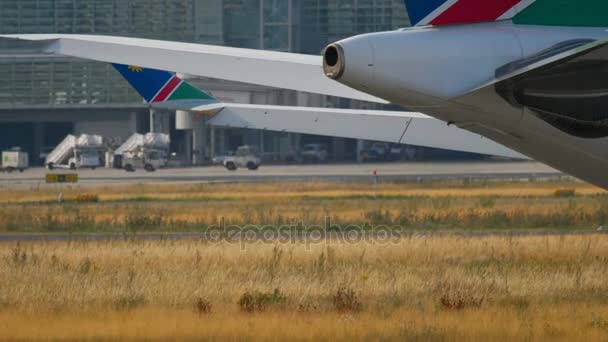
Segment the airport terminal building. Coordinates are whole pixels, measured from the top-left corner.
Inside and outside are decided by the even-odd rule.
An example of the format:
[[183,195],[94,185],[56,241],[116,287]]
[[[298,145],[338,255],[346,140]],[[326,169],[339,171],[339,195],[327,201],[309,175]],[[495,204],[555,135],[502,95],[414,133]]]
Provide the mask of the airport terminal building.
[[[226,153],[244,144],[258,145],[267,161],[281,161],[289,158],[306,143],[324,143],[334,160],[356,160],[362,143],[349,139],[321,137],[287,133],[211,127],[187,113],[151,112],[141,99],[110,65],[44,54],[38,46],[10,41],[0,41],[0,149],[19,146],[30,152],[34,161],[40,153],[59,143],[69,133],[100,134],[110,139],[124,140],[134,132],[171,132],[173,151],[181,155],[186,163],[203,164],[215,155]],[[328,43],[360,33],[395,29],[409,25],[404,3],[400,0],[2,0],[0,4],[0,34],[25,33],[104,34],[314,54],[319,54]],[[243,103],[354,108],[379,108],[379,105],[330,97],[208,79],[195,78],[189,81],[224,101]]]

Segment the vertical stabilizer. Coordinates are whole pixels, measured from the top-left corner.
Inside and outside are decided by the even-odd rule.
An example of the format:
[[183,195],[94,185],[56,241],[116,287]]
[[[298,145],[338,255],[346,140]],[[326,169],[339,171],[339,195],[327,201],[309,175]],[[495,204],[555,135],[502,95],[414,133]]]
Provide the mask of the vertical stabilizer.
[[186,82],[181,79],[176,75],[170,72],[152,69],[147,69],[135,66],[112,64],[137,92],[144,98],[147,103],[160,103],[169,101],[184,100],[206,100],[219,102],[211,96]]

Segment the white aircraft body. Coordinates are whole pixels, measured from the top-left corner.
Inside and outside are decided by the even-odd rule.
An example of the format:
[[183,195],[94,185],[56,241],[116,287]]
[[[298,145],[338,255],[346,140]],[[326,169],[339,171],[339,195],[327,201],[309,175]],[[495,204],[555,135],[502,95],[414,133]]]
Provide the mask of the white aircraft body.
[[[263,85],[382,103],[394,103],[429,115],[444,122],[417,113],[353,111],[308,108],[240,105],[185,101],[156,101],[150,96],[151,106],[219,113],[213,120],[220,122],[230,115],[237,116],[243,127],[315,133],[408,143],[408,134],[418,131],[408,127],[419,122],[436,129],[437,134],[421,134],[414,140],[420,145],[515,157],[525,155],[604,188],[608,188],[608,85],[606,62],[608,56],[608,19],[601,15],[608,6],[596,0],[487,0],[406,0],[412,22],[421,26],[395,31],[360,35],[330,45],[321,57],[295,54],[119,37],[76,35],[5,35],[0,37],[47,42],[47,52],[106,62]],[[452,133],[460,136],[456,144],[449,143]],[[480,138],[478,134],[500,143],[495,144]]]

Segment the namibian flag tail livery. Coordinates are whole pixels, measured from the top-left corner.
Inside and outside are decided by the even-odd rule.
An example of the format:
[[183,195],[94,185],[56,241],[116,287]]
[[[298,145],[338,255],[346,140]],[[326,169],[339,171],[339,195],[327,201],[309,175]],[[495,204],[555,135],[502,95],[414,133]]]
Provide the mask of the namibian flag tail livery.
[[147,103],[153,104],[173,101],[198,100],[213,102],[218,102],[216,99],[179,78],[178,76],[170,72],[152,69],[140,68],[142,67],[117,64],[112,64],[137,92],[144,98]]
[[608,9],[608,1],[604,0],[475,0],[405,0],[412,25],[433,25],[437,26],[499,21],[504,20],[511,20],[516,24],[536,25],[569,26],[608,27],[608,18],[606,14]]

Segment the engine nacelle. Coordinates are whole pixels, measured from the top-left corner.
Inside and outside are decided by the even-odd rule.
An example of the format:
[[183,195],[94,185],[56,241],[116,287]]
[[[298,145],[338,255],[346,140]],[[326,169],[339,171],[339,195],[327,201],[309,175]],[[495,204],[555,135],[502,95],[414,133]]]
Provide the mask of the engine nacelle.
[[522,49],[517,36],[507,29],[471,27],[437,28],[428,27],[356,36],[331,45],[324,51],[324,70],[327,76],[356,89],[405,105],[413,106],[430,105],[462,95],[494,79],[497,68],[518,59],[522,58]]
[[425,27],[405,29],[397,31],[376,33],[357,36],[340,41],[327,47],[324,53],[324,70],[327,76],[351,87],[396,103],[412,107],[430,106],[459,97],[492,82],[504,75],[500,75],[506,65],[535,55],[557,44],[573,39],[598,39],[607,35],[605,31],[597,29],[576,29],[562,30],[548,27],[520,26],[504,23],[488,23],[484,24],[444,27]]

